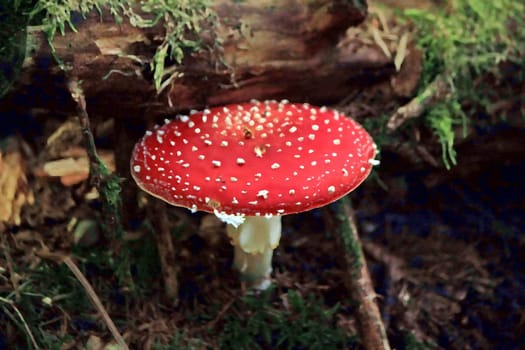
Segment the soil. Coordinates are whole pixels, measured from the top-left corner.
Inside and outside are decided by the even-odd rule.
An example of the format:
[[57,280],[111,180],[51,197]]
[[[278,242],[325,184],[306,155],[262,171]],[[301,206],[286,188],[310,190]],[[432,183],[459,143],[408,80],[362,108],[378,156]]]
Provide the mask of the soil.
[[[430,168],[409,169],[399,156],[387,151],[382,154],[382,163],[368,181],[351,195],[367,258],[392,346],[399,349],[409,348],[407,338],[445,349],[517,349],[525,334],[525,260],[522,251],[525,244],[525,154],[469,171],[440,172]],[[57,267],[53,261],[70,252],[84,265],[84,272],[104,301],[110,315],[119,320],[128,340],[137,347],[147,349],[154,339],[167,339],[179,330],[212,346],[217,346],[215,334],[207,329],[220,333],[232,303],[238,301],[244,290],[237,276],[231,269],[232,251],[221,224],[203,214],[191,215],[185,210],[169,209],[168,217],[175,225],[180,291],[180,299],[176,307],[165,297],[161,278],[149,276],[145,299],[134,299],[128,289],[109,266],[104,266],[89,256],[89,250],[115,250],[113,240],[99,228],[100,200],[90,190],[85,181],[65,187],[58,178],[35,176],[28,174],[24,189],[34,195],[33,205],[22,207],[20,225],[4,227],[2,265],[7,270],[14,267],[21,283],[42,263]],[[355,334],[354,308],[342,283],[345,272],[338,263],[333,228],[325,221],[330,208],[284,217],[283,237],[274,259],[274,288],[271,300],[276,309],[284,307],[280,300],[293,289],[304,296],[311,293],[320,298],[327,308],[338,304],[337,325],[350,334]],[[144,224],[149,198],[143,197],[138,219],[127,230],[128,248],[132,253],[132,273],[135,278],[158,270],[158,264],[140,245],[153,244],[151,228]],[[108,339],[102,324],[60,307],[58,303],[46,313],[58,333],[65,332],[81,342],[89,334]],[[22,134],[17,140],[17,148],[26,158],[24,170],[38,163],[39,155],[36,145],[46,138],[41,134],[33,144]],[[523,140],[523,130],[500,126],[487,133],[489,141],[503,146],[511,140]],[[2,294],[19,283],[3,270],[7,279],[2,281]],[[227,308],[210,320],[204,320],[194,315],[208,315],[217,304]],[[12,341],[13,332],[0,332],[0,344]],[[41,130],[53,130],[50,120],[33,126]],[[72,225],[71,217],[84,222],[87,228]],[[74,234],[83,236],[75,243]],[[68,138],[69,149],[74,139]]]

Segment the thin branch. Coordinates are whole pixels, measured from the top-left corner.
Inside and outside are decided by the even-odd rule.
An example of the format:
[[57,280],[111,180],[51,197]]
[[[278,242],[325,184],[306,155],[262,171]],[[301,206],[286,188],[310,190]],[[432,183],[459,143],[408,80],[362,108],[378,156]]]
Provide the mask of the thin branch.
[[178,282],[176,264],[177,261],[175,252],[168,218],[166,212],[166,205],[162,201],[154,199],[151,203],[149,216],[153,221],[153,225],[155,229],[155,235],[163,279],[164,287],[167,296],[176,302],[178,298],[179,287]]
[[130,270],[129,263],[129,252],[125,249],[121,249],[121,243],[124,237],[124,231],[121,222],[120,211],[121,213],[121,202],[120,193],[121,191],[120,180],[117,176],[112,174],[97,153],[94,137],[91,131],[90,120],[87,109],[84,93],[76,77],[70,77],[68,84],[68,88],[71,96],[77,105],[77,111],[83,135],[84,135],[90,166],[89,176],[91,185],[95,186],[101,196],[103,207],[102,213],[103,217],[104,229],[112,235],[112,249],[119,255],[118,258],[122,263],[121,267],[122,271],[117,274],[122,283],[127,284],[133,289],[133,281]]
[[3,251],[10,277],[10,281],[13,287],[14,292],[18,301],[19,297],[20,298],[18,279],[16,278],[16,274],[14,269],[14,265],[12,257],[9,251],[9,246],[6,240],[7,235],[5,234],[0,234],[1,238],[1,239],[0,243]]
[[345,275],[344,282],[350,293],[350,297],[358,305],[356,317],[362,341],[366,350],[390,350],[390,346],[378,307],[375,301],[376,296],[367,267],[357,230],[350,201],[348,197],[344,197],[339,201],[340,207],[338,215],[340,229],[340,233],[337,237],[338,243],[338,247],[342,248],[341,256],[347,271]]
[[94,306],[101,316],[104,322],[112,334],[114,338],[120,347],[124,350],[129,350],[129,348],[125,342],[122,336],[113,322],[96,293],[89,282],[70,257],[66,257],[63,261],[65,263],[81,284],[92,302],[93,306]]
[[25,330],[33,345],[34,349],[39,350],[40,350],[40,348],[37,343],[25,319],[22,314],[16,306],[12,300],[1,297],[0,298],[0,302],[6,303],[12,307],[16,314],[20,319]]
[[390,132],[395,130],[409,119],[416,118],[420,116],[431,106],[447,98],[451,94],[450,86],[442,76],[438,76],[435,80],[426,87],[424,91],[404,105],[398,108],[394,114],[389,119],[387,123],[387,127]]

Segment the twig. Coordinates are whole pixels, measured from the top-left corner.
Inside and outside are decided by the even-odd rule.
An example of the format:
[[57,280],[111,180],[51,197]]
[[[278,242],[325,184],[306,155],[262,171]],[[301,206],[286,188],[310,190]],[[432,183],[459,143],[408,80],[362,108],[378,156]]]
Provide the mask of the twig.
[[17,315],[20,319],[24,328],[26,331],[33,345],[34,349],[39,350],[40,350],[40,348],[37,343],[29,327],[22,314],[16,306],[12,300],[1,297],[0,298],[0,302],[6,303],[7,304],[11,306]]
[[364,256],[361,243],[357,231],[353,216],[350,199],[346,196],[340,200],[340,206],[338,218],[340,223],[340,233],[337,237],[338,243],[338,247],[342,248],[342,259],[347,270],[344,281],[350,293],[350,297],[358,305],[356,317],[362,341],[366,350],[389,350],[390,346],[378,307],[375,301],[376,295],[374,291]]
[[408,296],[408,292],[396,294],[396,289],[400,282],[404,279],[405,275],[403,270],[404,262],[401,258],[389,252],[380,245],[370,241],[363,241],[362,243],[364,252],[368,256],[377,261],[382,263],[387,272],[384,278],[383,284],[387,286],[386,295],[384,295],[385,305],[383,309],[383,320],[386,327],[388,327],[390,317],[388,317],[394,303],[392,300],[398,300],[403,298],[402,302],[404,306]]
[[102,304],[98,296],[88,281],[70,257],[67,257],[63,259],[64,264],[65,263],[81,284],[92,302],[93,305],[99,313],[118,344],[123,350],[129,350],[129,349],[122,336],[115,325]]
[[68,82],[68,88],[73,99],[77,105],[77,111],[83,135],[84,135],[86,146],[86,151],[89,157],[90,169],[89,173],[90,183],[97,188],[103,201],[103,208],[102,212],[104,220],[106,226],[105,230],[113,235],[113,248],[119,256],[119,260],[123,261],[122,265],[125,276],[122,278],[122,282],[133,287],[133,283],[128,262],[129,258],[129,254],[127,250],[120,249],[120,245],[124,237],[124,232],[120,218],[121,205],[120,192],[121,190],[119,178],[111,173],[97,153],[94,137],[91,131],[89,116],[87,112],[85,97],[82,89],[76,77],[71,77]]
[[161,267],[165,292],[169,298],[176,301],[178,297],[178,290],[179,290],[176,266],[176,259],[170,227],[166,213],[166,205],[161,201],[155,199],[151,206],[150,217],[153,219],[155,231],[155,236]]
[[394,114],[389,119],[387,123],[387,127],[389,131],[394,131],[407,120],[421,116],[427,108],[434,104],[447,98],[450,93],[450,86],[442,76],[438,76],[433,82],[428,85],[424,91],[404,105],[398,108]]
[[1,239],[0,243],[3,250],[4,256],[6,260],[6,264],[9,271],[10,281],[13,287],[17,300],[20,298],[19,286],[18,281],[16,277],[17,276],[15,271],[13,261],[11,255],[9,251],[9,246],[7,243],[6,238],[7,234],[1,234],[0,233]]
[[118,195],[120,192],[120,186],[118,178],[112,175],[107,167],[98,155],[93,135],[91,131],[89,116],[86,109],[86,103],[83,91],[76,78],[71,78],[68,83],[68,88],[73,99],[77,104],[77,111],[83,135],[84,135],[86,146],[86,151],[88,155],[90,164],[90,183],[97,188],[101,194],[107,208],[104,212],[107,212],[106,218],[108,226],[114,229],[118,236],[122,239],[123,231],[120,221],[120,199]]

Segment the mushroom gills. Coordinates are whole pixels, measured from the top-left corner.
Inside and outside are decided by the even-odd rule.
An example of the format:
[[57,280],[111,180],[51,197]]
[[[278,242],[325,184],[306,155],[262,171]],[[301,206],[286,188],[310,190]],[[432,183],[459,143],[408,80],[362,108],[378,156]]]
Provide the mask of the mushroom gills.
[[234,267],[240,272],[241,276],[251,288],[261,290],[268,288],[270,284],[270,276],[272,269],[271,263],[274,249],[278,246],[281,235],[281,216],[276,215],[271,217],[257,216],[246,216],[244,222],[236,228],[231,225],[227,225],[227,233],[231,240],[232,245],[234,245]]

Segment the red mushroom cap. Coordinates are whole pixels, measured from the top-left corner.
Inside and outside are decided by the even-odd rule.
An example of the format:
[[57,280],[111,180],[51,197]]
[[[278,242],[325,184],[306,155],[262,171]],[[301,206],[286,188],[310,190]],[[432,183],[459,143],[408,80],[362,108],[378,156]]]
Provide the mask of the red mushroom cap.
[[138,185],[147,192],[173,205],[204,211],[238,215],[283,215],[306,211],[332,202],[356,188],[370,174],[376,151],[372,138],[357,122],[332,109],[304,104],[270,101],[261,102],[253,101],[248,103],[236,104],[209,109],[176,119],[147,133],[135,147],[132,157],[131,172]]

